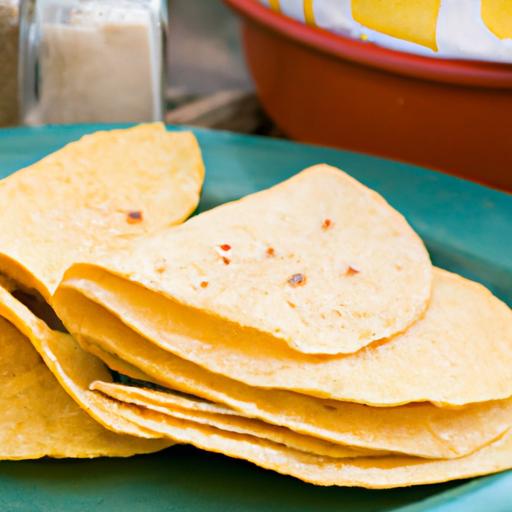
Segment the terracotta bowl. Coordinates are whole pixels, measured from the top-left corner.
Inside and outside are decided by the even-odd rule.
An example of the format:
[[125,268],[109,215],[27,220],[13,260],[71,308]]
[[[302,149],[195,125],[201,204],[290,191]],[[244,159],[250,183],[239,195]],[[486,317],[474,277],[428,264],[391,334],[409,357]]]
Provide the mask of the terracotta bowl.
[[512,190],[512,65],[437,59],[391,50],[308,26],[274,12],[253,0],[224,0],[243,18],[243,37],[246,57],[264,108],[282,130],[292,139],[344,148],[405,161],[455,174],[499,188]]

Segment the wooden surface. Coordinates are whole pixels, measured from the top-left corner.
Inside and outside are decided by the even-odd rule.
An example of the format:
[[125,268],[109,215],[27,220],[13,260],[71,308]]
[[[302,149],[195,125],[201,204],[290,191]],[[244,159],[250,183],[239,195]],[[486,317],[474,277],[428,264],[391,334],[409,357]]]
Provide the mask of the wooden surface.
[[264,112],[255,93],[249,91],[237,89],[223,90],[202,96],[192,95],[186,89],[178,88],[172,88],[167,91],[167,112],[165,118],[166,124],[182,124],[201,127],[224,130],[247,134],[257,134],[278,137],[283,136]]

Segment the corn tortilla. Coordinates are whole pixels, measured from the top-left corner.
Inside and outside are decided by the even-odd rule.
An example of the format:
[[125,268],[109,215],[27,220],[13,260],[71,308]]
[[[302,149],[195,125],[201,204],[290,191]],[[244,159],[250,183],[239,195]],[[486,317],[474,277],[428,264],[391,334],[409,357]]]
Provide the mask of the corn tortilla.
[[[2,378],[2,385],[0,391],[0,401],[3,405],[0,420],[0,460],[11,460],[36,459],[41,457],[66,458],[87,458],[105,456],[128,456],[139,453],[151,452],[168,445],[169,441],[155,441],[124,435],[118,435],[104,428],[79,407],[58,382],[27,338],[12,324],[0,316],[0,374]],[[158,437],[155,433],[150,437]],[[122,422],[129,422],[120,418]]]
[[[493,402],[455,409],[442,409],[429,404],[418,404],[389,408],[377,408],[351,403],[320,399],[283,390],[269,390],[251,387],[206,370],[190,362],[175,356],[141,337],[95,303],[85,299],[83,295],[69,288],[66,292],[66,306],[75,312],[80,311],[84,318],[95,318],[94,322],[81,326],[77,340],[88,351],[94,346],[101,348],[95,355],[106,353],[138,369],[151,380],[163,386],[226,405],[248,417],[252,417],[330,442],[359,448],[398,452],[425,457],[459,457],[473,451],[497,438],[511,426],[510,400]],[[155,404],[165,406],[156,398]],[[63,309],[64,318],[68,314]]]
[[388,337],[407,328],[424,312],[430,297],[432,270],[428,254],[422,242],[402,216],[381,197],[341,171],[319,164],[272,188],[216,208],[197,216],[175,229],[166,229],[136,242],[129,252],[108,255],[100,264],[113,274],[119,275],[188,306],[200,309],[214,321],[227,320],[234,336],[243,335],[245,327],[258,330],[268,348],[284,348],[305,353],[329,354],[352,353],[374,341]]
[[455,460],[424,459],[400,456],[337,459],[310,454],[295,450],[273,442],[251,436],[238,434],[175,418],[149,410],[144,410],[135,406],[125,406],[120,414],[129,419],[181,443],[189,443],[199,448],[246,460],[264,468],[295,477],[312,484],[324,486],[355,486],[378,489],[437,483],[487,474],[505,470],[512,467],[512,434],[509,432],[491,444],[472,454]]
[[315,438],[296,433],[286,428],[273,425],[254,419],[245,417],[238,414],[233,410],[223,406],[187,397],[179,396],[172,392],[160,393],[161,399],[165,406],[156,405],[150,396],[145,394],[145,390],[130,386],[118,385],[98,381],[91,384],[91,389],[99,391],[109,397],[127,403],[136,405],[174,417],[210,426],[234,433],[245,434],[275,442],[304,452],[336,458],[352,458],[362,456],[382,456],[384,452],[358,450],[346,446],[338,445]]
[[[67,267],[75,261],[88,261],[105,252],[121,250],[129,245],[133,239],[180,222],[196,208],[204,176],[204,168],[196,138],[190,133],[167,133],[163,124],[150,124],[127,129],[99,132],[84,137],[0,182],[0,214],[3,222],[0,234],[0,283],[17,297],[21,292],[34,311],[48,322],[48,326],[63,327],[45,302],[51,296]],[[83,351],[69,335],[53,331],[5,290],[0,290],[0,310],[31,342],[57,380],[75,401],[99,423],[115,432],[149,439],[134,442],[132,452],[157,450],[169,445],[167,441],[153,441],[154,434],[117,416],[112,411],[113,401],[87,390],[90,382],[98,378],[110,380],[110,373],[100,360]],[[128,452],[131,444],[124,442]]]
[[95,420],[104,427],[114,432],[147,439],[147,451],[155,451],[163,448],[169,444],[158,440],[151,440],[155,437],[153,433],[130,422],[115,414],[112,409],[114,401],[89,390],[89,384],[95,380],[111,381],[110,373],[100,360],[81,349],[74,339],[68,334],[53,331],[41,320],[36,317],[22,304],[13,297],[4,289],[0,288],[0,316],[13,324],[32,344],[51,372],[74,401]]
[[84,347],[86,351],[95,356],[100,360],[111,370],[137,381],[144,381],[150,383],[158,384],[150,377],[134,366],[111,354],[102,349],[98,346],[93,344],[88,344]]
[[[247,329],[242,333],[236,328],[193,309],[184,307],[142,287],[90,266],[76,266],[73,274],[69,274],[56,298],[61,304],[72,303],[65,291],[72,288],[120,317],[124,323],[162,348],[209,370],[252,386],[285,389],[315,396],[376,406],[395,406],[413,402],[434,402],[441,405],[456,406],[509,398],[512,394],[512,310],[481,285],[440,269],[435,269],[432,299],[426,314],[406,332],[384,342],[370,346],[353,355],[325,357],[301,354],[287,347],[268,343],[258,331]],[[73,320],[74,315],[83,316],[79,308],[60,309],[61,317],[71,331],[78,334],[97,319],[90,316],[78,325]]]
[[168,133],[162,124],[149,124],[121,130],[96,132],[68,145],[38,162],[0,181],[0,216],[2,223],[0,234],[0,270],[27,288],[36,290],[47,300],[54,291],[66,268],[73,262],[90,260],[105,252],[117,251],[126,246],[132,239],[181,222],[196,208],[204,176],[204,168],[196,138],[190,133]]

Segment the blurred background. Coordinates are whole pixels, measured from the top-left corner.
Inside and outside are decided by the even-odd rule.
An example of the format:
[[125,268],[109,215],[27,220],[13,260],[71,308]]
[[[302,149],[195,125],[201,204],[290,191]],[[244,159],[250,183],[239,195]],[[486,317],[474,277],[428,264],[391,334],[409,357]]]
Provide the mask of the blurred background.
[[240,44],[240,22],[228,8],[219,0],[170,0],[170,20],[171,26],[169,48],[169,85],[174,88],[185,88],[195,94],[203,94],[229,88],[253,89],[244,61]]
[[512,22],[512,2],[488,0],[404,2],[400,0],[358,2],[346,0],[164,0],[0,0],[0,126],[154,121],[228,130],[242,133],[283,137],[405,161],[512,190],[512,146],[503,135],[509,128],[512,111]]

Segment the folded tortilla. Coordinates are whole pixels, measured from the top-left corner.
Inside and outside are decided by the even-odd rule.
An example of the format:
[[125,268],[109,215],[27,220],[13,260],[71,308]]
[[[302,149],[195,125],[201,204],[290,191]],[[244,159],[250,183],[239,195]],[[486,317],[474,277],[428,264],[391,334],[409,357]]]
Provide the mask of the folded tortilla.
[[[108,382],[112,380],[111,374],[106,366],[97,358],[82,350],[73,338],[68,334],[51,330],[44,321],[38,318],[26,307],[4,289],[0,287],[0,317],[6,320],[17,328],[19,332],[29,340],[56,379],[74,400],[93,418],[100,424],[116,433],[125,434],[151,439],[154,435],[142,428],[117,416],[112,410],[112,401],[89,390],[89,384],[98,379]],[[163,443],[156,443],[161,449]]]
[[275,426],[256,419],[248,418],[227,407],[202,400],[189,396],[181,396],[170,390],[162,394],[161,399],[166,405],[155,404],[150,395],[146,394],[146,390],[131,386],[119,385],[97,381],[92,384],[91,389],[99,391],[107,396],[123,402],[140,406],[146,409],[153,410],[175,418],[182,419],[236,433],[249,435],[259,438],[266,439],[305,452],[335,458],[352,458],[364,456],[383,456],[385,452],[354,449],[346,446],[333,444],[313,437],[300,434],[284,427]]
[[120,250],[135,238],[181,222],[196,208],[204,176],[204,168],[199,147],[192,133],[168,133],[162,124],[149,124],[121,130],[96,132],[68,145],[34,164],[0,181],[0,272],[9,276],[29,290],[37,290],[47,301],[55,289],[67,267],[74,262],[89,261],[101,254]]
[[[109,255],[100,263],[72,265],[51,303],[81,346],[130,374],[215,402],[209,411],[178,401],[175,395],[151,389],[135,389],[112,383],[95,382],[93,388],[119,405],[119,415],[139,426],[174,440],[240,458],[321,485],[354,485],[388,487],[448,480],[496,471],[511,466],[502,453],[510,453],[510,444],[498,444],[511,428],[512,386],[509,346],[512,328],[511,310],[481,286],[436,268],[431,289],[431,266],[422,244],[398,214],[339,172],[321,167],[306,172],[280,186],[203,215],[174,230],[165,230],[134,243],[129,254]],[[351,456],[343,449],[387,451],[419,456]],[[338,453],[312,443],[313,437],[337,445]],[[345,258],[341,281],[334,286],[338,258]],[[284,271],[292,264],[302,267],[283,280]],[[384,324],[392,330],[388,339],[374,334],[385,331]],[[441,408],[429,403],[401,405],[420,401],[461,408]],[[395,317],[387,317],[392,303]],[[391,272],[393,284],[382,273]],[[394,407],[379,408],[360,404]]]
[[[70,335],[50,329],[63,327],[47,303],[66,269],[73,262],[90,261],[102,254],[127,248],[134,239],[181,222],[196,208],[204,176],[204,168],[197,141],[191,133],[169,133],[161,123],[127,129],[96,133],[84,137],[0,182],[0,216],[2,223],[0,234],[0,282],[5,288],[0,289],[0,315],[9,320],[32,344],[53,375],[76,403],[101,425],[121,435],[121,441],[112,441],[112,452],[105,441],[103,451],[87,445],[85,437],[82,451],[86,454],[125,454],[159,450],[173,443],[152,439],[159,436],[118,416],[112,408],[114,401],[88,389],[90,382],[99,379],[109,381],[111,377],[109,370],[99,359],[83,351]],[[97,424],[98,438],[117,439],[114,434],[103,434],[104,428]],[[66,455],[80,454],[80,436]],[[39,406],[33,405],[36,424],[45,418],[37,416]],[[44,430],[35,428],[34,433],[44,437]],[[50,446],[47,455],[59,454]],[[34,435],[33,444],[43,442]],[[59,411],[57,402],[54,417],[58,418]],[[35,316],[33,312],[45,319],[46,323]],[[14,369],[18,363],[15,359],[11,363]],[[30,306],[30,312],[20,301]]]
[[307,482],[324,486],[355,486],[378,489],[436,483],[482,475],[505,470],[512,467],[512,434],[508,432],[491,444],[472,454],[455,460],[424,459],[400,456],[341,458],[324,457],[296,450],[274,442],[252,436],[239,434],[184,420],[132,405],[125,404],[120,415],[145,427],[182,443],[189,443],[199,448],[246,460],[264,468],[295,477]]
[[[59,458],[84,458],[104,456],[128,456],[139,453],[153,452],[171,444],[168,440],[150,439],[161,436],[136,425],[118,416],[119,423],[133,426],[129,430],[141,437],[118,435],[103,427],[78,406],[66,392],[48,368],[25,334],[2,316],[0,316],[0,373],[2,377],[2,385],[0,389],[0,400],[3,405],[0,420],[0,459],[4,460],[37,459],[45,456]],[[106,377],[103,372],[98,372],[98,376]],[[106,404],[111,402],[102,400]]]
[[85,315],[86,302],[94,302],[121,319],[123,323],[159,347],[208,370],[256,387],[285,389],[324,398],[362,403],[374,406],[395,406],[407,403],[429,401],[440,405],[457,406],[512,397],[512,310],[481,285],[440,269],[435,269],[433,292],[430,305],[424,316],[404,333],[350,355],[334,356],[315,356],[300,353],[286,346],[268,343],[265,335],[252,329],[241,329],[195,309],[189,308],[137,284],[90,265],[72,267],[55,296],[55,304],[63,321],[74,335],[84,334],[101,314]]
[[212,321],[228,321],[234,339],[245,335],[245,329],[252,329],[261,334],[260,343],[270,350],[285,348],[297,353],[320,354],[352,353],[374,341],[390,336],[407,328],[425,312],[431,291],[432,269],[428,254],[422,242],[403,217],[380,196],[337,169],[319,164],[272,188],[216,208],[195,217],[176,229],[161,231],[134,244],[128,253],[109,255],[102,264],[106,271],[124,277],[180,304],[201,310]]
[[[129,375],[130,369],[136,368],[139,373],[134,378],[153,381],[160,385],[226,405],[246,416],[260,419],[268,423],[286,427],[294,431],[338,444],[361,448],[405,453],[425,457],[458,457],[470,453],[500,436],[510,427],[512,418],[511,412],[512,400],[490,402],[454,409],[439,408],[427,403],[388,408],[377,408],[351,403],[316,398],[288,391],[252,387],[206,370],[159,347],[136,333],[103,308],[72,288],[66,288],[66,308],[60,311],[66,319],[80,312],[80,333],[76,339],[85,349],[94,353],[114,368]],[[157,392],[151,392],[157,405],[166,406]],[[94,322],[82,322],[88,318],[94,318]]]

